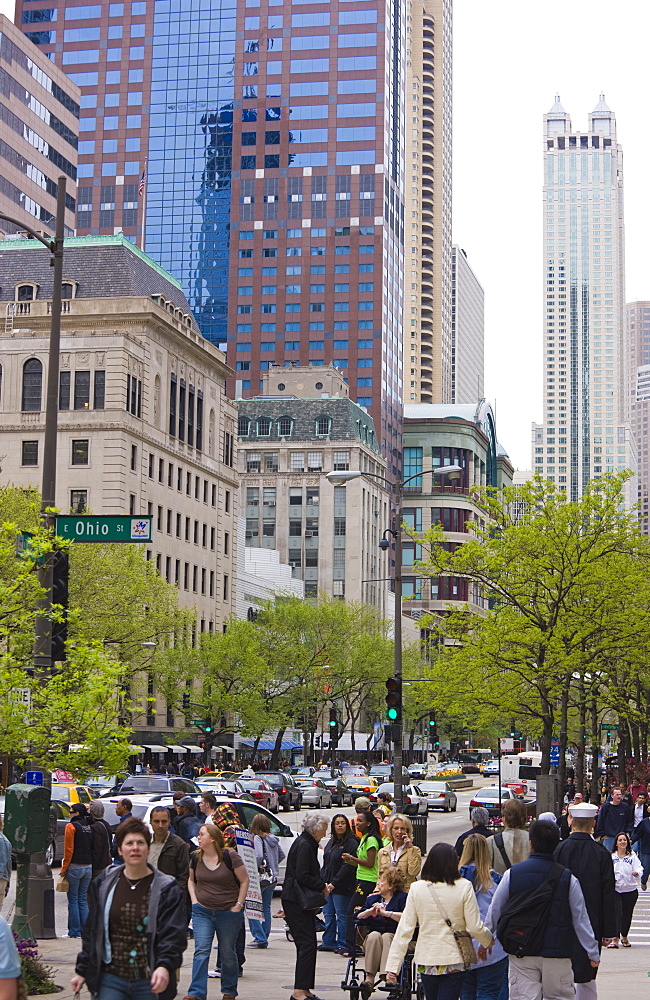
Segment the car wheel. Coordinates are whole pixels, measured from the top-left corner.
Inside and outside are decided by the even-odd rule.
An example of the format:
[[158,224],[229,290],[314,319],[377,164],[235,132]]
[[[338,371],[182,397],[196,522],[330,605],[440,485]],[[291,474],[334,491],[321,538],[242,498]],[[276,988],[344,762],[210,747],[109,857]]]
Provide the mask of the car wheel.
[[296,801],[294,805],[294,811],[300,811],[302,806],[302,800],[301,796],[299,796]]
[[55,843],[51,842],[47,847],[45,853],[45,859],[48,866],[52,867],[56,859],[56,850]]
[[284,811],[291,811],[291,805],[289,800],[287,800],[287,802],[282,805],[283,812]]
[[452,812],[456,812],[457,810],[457,800],[454,800],[454,803],[451,810]]

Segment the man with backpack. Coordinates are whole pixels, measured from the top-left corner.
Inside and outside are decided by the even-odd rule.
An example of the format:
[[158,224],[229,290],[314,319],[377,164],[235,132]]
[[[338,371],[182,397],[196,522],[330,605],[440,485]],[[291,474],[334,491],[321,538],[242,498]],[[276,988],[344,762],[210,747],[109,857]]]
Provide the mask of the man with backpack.
[[[592,967],[597,969],[600,959],[598,946],[592,930],[579,882],[571,872],[553,860],[553,853],[559,842],[559,831],[556,824],[546,821],[535,821],[529,831],[531,853],[528,859],[512,866],[504,875],[495,893],[485,921],[510,956],[509,971],[510,1000],[537,1000],[541,993],[546,1000],[573,1000],[574,992],[571,958],[574,935],[586,952]],[[481,947],[478,958],[482,961],[485,953]]]

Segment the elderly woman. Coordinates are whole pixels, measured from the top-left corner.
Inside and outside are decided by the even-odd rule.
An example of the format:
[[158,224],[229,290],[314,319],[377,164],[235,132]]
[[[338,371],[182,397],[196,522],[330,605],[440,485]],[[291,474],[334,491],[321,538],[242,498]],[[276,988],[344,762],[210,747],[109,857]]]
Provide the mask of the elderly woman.
[[397,813],[388,818],[386,822],[386,833],[389,843],[378,851],[378,872],[380,877],[388,868],[395,867],[400,871],[404,880],[404,887],[407,892],[413,882],[419,877],[422,864],[422,856],[419,848],[412,844],[413,827],[410,819],[404,815]]
[[498,833],[488,839],[488,846],[490,854],[490,867],[499,874],[503,874],[513,865],[527,859],[530,853],[530,844],[528,834],[525,828],[527,820],[526,806],[521,799],[509,799],[502,805],[502,817],[504,825],[503,833]]
[[364,955],[365,979],[360,988],[363,1000],[368,1000],[374,989],[374,984],[377,973],[384,974],[386,961],[394,936],[397,925],[406,904],[407,896],[404,890],[404,875],[395,867],[388,867],[384,872],[380,872],[377,885],[377,892],[367,897],[365,909],[357,913],[357,922],[369,930],[364,942]]
[[316,910],[304,908],[304,890],[322,893],[326,898],[334,887],[321,876],[318,858],[318,845],[327,832],[329,824],[327,815],[317,811],[304,817],[301,834],[293,843],[288,854],[282,894],[282,902],[285,919],[291,932],[296,949],[296,958],[293,1000],[306,1000],[315,996],[312,991],[314,985],[317,953],[316,922]]

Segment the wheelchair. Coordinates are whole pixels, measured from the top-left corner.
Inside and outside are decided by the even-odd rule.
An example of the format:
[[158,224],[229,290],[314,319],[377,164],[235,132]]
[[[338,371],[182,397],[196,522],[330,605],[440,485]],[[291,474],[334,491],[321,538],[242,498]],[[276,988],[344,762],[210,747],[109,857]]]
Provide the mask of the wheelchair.
[[[384,981],[376,986],[374,992],[380,997],[384,997],[388,1000],[410,1000],[414,997],[418,1000],[424,1000],[424,993],[413,958],[414,942],[412,942],[402,964],[396,984],[389,984]],[[365,972],[362,966],[364,956],[353,954],[348,960],[345,976],[341,983],[341,989],[350,994],[350,1000],[361,1000],[361,986],[365,978]],[[357,941],[363,945],[363,940],[359,934],[359,929],[357,925]]]

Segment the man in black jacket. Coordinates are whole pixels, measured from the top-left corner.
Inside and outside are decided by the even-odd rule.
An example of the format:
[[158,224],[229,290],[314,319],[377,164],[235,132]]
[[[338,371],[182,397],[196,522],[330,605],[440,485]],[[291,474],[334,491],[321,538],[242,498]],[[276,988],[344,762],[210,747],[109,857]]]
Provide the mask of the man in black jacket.
[[460,835],[455,844],[455,850],[460,860],[462,854],[464,841],[472,834],[479,834],[487,838],[492,836],[492,832],[488,829],[487,824],[489,820],[489,813],[487,809],[483,807],[473,807],[470,812],[471,828]]
[[[559,844],[554,853],[554,859],[571,871],[578,880],[582,889],[589,918],[599,949],[616,936],[616,900],[614,870],[610,853],[593,839],[592,834],[597,813],[597,807],[588,803],[578,803],[568,806],[571,817],[571,835]],[[585,950],[574,939],[571,959],[576,989],[576,1000],[597,1000],[596,981],[597,968],[593,968]]]
[[171,823],[169,811],[166,806],[160,806],[153,809],[150,815],[150,823],[153,830],[153,837],[148,862],[162,872],[175,878],[184,894],[187,890],[189,871],[189,856],[188,845],[182,838],[171,832]]
[[601,808],[597,820],[595,837],[603,837],[603,845],[608,851],[613,852],[616,839],[619,833],[627,832],[631,837],[634,826],[634,818],[632,809],[622,798],[622,791],[618,788],[613,788],[610,799]]
[[105,810],[104,805],[98,798],[89,802],[88,809],[91,825],[92,879],[96,878],[104,869],[112,863],[111,848],[113,836],[110,826],[103,818]]

